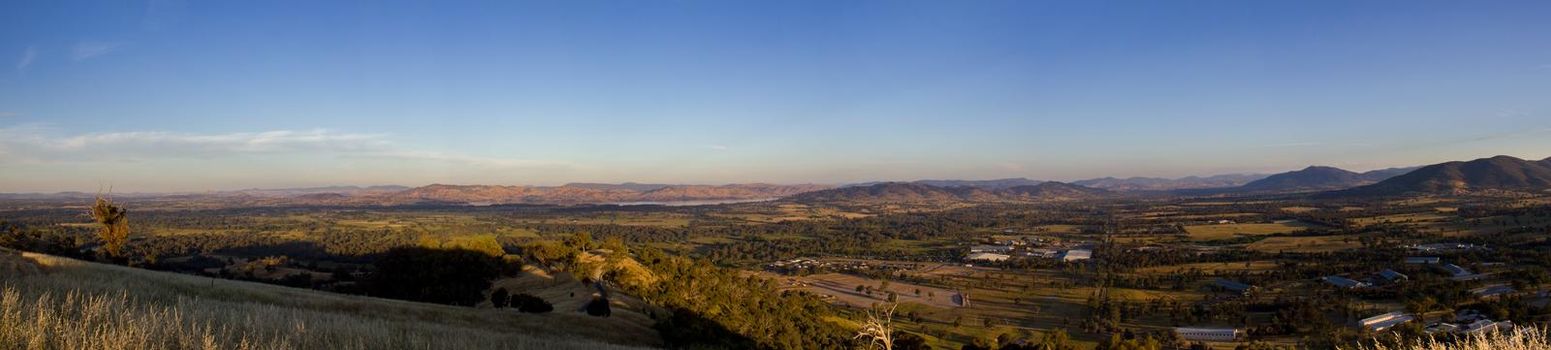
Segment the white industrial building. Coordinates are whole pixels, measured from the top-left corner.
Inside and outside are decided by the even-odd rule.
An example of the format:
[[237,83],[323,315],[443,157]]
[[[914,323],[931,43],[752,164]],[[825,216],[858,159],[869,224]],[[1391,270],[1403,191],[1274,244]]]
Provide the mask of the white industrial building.
[[1004,253],[1009,252],[1014,248],[1009,245],[975,245],[970,248],[970,253],[980,253],[984,252],[995,253]]
[[1092,254],[1092,250],[1078,249],[1074,249],[1072,250],[1068,250],[1061,255],[1061,260],[1066,262],[1084,260],[1090,259]]
[[1401,324],[1415,320],[1414,316],[1398,311],[1375,316],[1363,319],[1359,321],[1359,325],[1375,332],[1381,332],[1389,329]]
[[1243,331],[1235,328],[1192,328],[1178,327],[1173,330],[1184,339],[1196,341],[1235,341],[1243,335]]
[[968,256],[966,260],[975,261],[984,261],[999,262],[1008,260],[1010,257],[1009,255],[992,253],[973,253]]

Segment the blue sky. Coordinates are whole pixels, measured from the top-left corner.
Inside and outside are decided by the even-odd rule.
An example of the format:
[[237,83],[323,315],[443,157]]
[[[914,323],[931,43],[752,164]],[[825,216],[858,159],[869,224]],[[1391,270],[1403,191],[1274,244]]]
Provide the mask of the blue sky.
[[0,192],[84,190],[108,183],[123,191],[178,191],[341,184],[558,184],[575,181],[830,183],[881,180],[1024,177],[1059,181],[1104,176],[1176,176],[1281,171],[1317,164],[1364,170],[1506,154],[1539,159],[1551,151],[1551,3],[1428,1],[1070,1],[627,1],[349,2],[345,1],[197,2],[159,1],[10,1],[0,4],[0,64],[0,124]]

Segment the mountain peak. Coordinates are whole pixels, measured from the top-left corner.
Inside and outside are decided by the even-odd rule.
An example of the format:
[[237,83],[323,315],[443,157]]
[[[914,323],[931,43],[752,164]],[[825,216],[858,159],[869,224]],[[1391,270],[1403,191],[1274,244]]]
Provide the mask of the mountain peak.
[[1402,175],[1371,185],[1352,189],[1339,193],[1349,195],[1396,195],[1410,193],[1454,193],[1484,190],[1539,191],[1551,189],[1551,165],[1544,161],[1529,161],[1509,156],[1497,156],[1467,161],[1455,161],[1426,166]]
[[1361,174],[1334,167],[1324,166],[1310,166],[1300,170],[1276,174],[1248,183],[1240,188],[1253,191],[1267,191],[1271,192],[1324,190],[1346,188],[1367,184],[1373,182],[1362,178]]

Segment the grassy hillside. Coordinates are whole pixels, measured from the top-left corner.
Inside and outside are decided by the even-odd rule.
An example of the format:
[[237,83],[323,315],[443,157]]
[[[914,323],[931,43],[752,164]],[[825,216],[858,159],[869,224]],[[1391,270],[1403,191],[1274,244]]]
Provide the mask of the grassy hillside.
[[422,349],[426,348],[537,349],[623,349],[654,345],[660,342],[649,328],[629,326],[564,310],[546,314],[521,314],[507,310],[477,309],[343,295],[245,282],[224,280],[106,265],[38,254],[0,251],[0,265],[13,266],[35,264],[42,269],[7,268],[0,277],[0,348],[106,349],[189,348],[294,349]]
[[1521,328],[1506,332],[1478,333],[1468,336],[1457,342],[1442,342],[1430,338],[1424,340],[1419,344],[1397,347],[1376,346],[1359,348],[1361,350],[1530,350],[1551,349],[1551,341],[1544,330],[1537,328]]

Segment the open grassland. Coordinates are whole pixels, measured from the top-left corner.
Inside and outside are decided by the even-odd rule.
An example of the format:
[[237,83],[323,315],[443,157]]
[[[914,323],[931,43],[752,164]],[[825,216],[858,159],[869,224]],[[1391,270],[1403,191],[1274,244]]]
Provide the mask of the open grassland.
[[751,223],[772,223],[790,221],[798,221],[818,219],[832,219],[836,218],[849,219],[868,217],[872,215],[862,213],[848,212],[833,207],[815,206],[793,203],[784,203],[776,205],[762,204],[741,206],[729,211],[711,214],[711,216],[745,221]]
[[1149,273],[1168,274],[1172,274],[1194,270],[1198,270],[1204,273],[1214,273],[1260,271],[1270,270],[1276,268],[1277,264],[1273,261],[1267,260],[1256,260],[1258,261],[1238,262],[1240,261],[1228,262],[1211,262],[1171,265],[1150,267],[1137,270],[1137,272],[1145,274]]
[[[901,282],[886,283],[880,280],[839,273],[828,273],[797,277],[764,275],[768,277],[775,278],[789,288],[805,290],[821,295],[828,296],[834,302],[848,306],[869,307],[875,304],[887,303],[887,293],[894,292],[899,303],[912,303],[940,308],[951,308],[963,306],[963,299],[956,291]],[[872,290],[856,291],[857,286],[872,287]]]
[[1231,238],[1238,235],[1262,235],[1297,232],[1304,229],[1308,226],[1293,220],[1286,220],[1270,223],[1247,223],[1225,224],[1191,225],[1184,227],[1193,240],[1213,240]]
[[659,344],[657,339],[644,339],[636,332],[622,332],[595,324],[592,317],[561,310],[548,314],[519,314],[512,311],[458,307],[342,295],[268,285],[133,269],[23,252],[25,258],[35,261],[43,273],[7,274],[0,278],[0,348],[80,349],[430,349],[506,348],[511,349],[612,349]]
[[1427,212],[1387,215],[1355,218],[1349,220],[1354,224],[1362,226],[1387,223],[1404,223],[1411,224],[1437,222],[1449,219],[1450,215],[1443,214],[1437,211]]
[[1286,252],[1308,253],[1329,252],[1362,247],[1356,235],[1337,235],[1331,236],[1285,237],[1271,237],[1246,245],[1245,249],[1269,253]]

